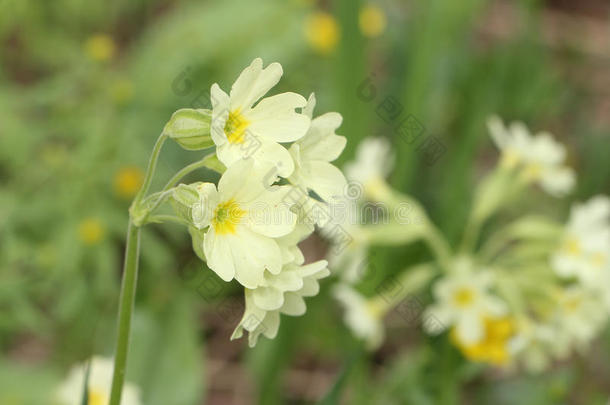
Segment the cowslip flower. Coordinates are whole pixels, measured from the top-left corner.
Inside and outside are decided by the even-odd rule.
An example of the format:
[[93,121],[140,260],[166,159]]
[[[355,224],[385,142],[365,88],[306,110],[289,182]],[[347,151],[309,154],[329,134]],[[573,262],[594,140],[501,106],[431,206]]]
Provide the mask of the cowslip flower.
[[573,207],[559,248],[552,257],[552,266],[560,277],[576,277],[583,283],[589,286],[598,286],[603,283],[610,271],[610,198],[603,196],[597,196],[583,204],[578,204]]
[[97,218],[90,217],[85,219],[79,224],[78,229],[79,239],[80,237],[81,241],[88,245],[93,245],[99,243],[103,238],[105,234],[105,229],[101,221]]
[[330,54],[335,50],[340,38],[340,28],[335,18],[330,14],[325,12],[317,11],[308,16],[305,22],[304,28],[306,40],[315,51],[321,54]]
[[[485,270],[475,272],[466,270],[460,266],[456,272],[444,277],[433,286],[433,293],[437,302],[427,309],[428,314],[439,320],[437,324],[443,327],[453,326],[455,330],[455,337],[464,345],[471,345],[481,342],[485,335],[485,320],[499,318],[506,314],[507,308],[504,302],[490,292],[494,280],[490,272]],[[441,330],[427,330],[431,333],[437,333]]]
[[565,357],[570,353],[571,347],[578,349],[583,349],[587,347],[593,339],[607,323],[608,317],[607,313],[599,308],[603,307],[602,298],[594,291],[577,285],[573,285],[557,291],[557,306],[553,317],[553,321],[557,326],[556,330],[562,332],[556,334],[554,340],[554,349],[558,356]]
[[[345,165],[345,172],[349,181],[358,183],[362,186],[364,194],[379,199],[379,194],[384,192],[387,188],[385,179],[390,173],[394,166],[395,156],[388,141],[384,138],[378,137],[374,138],[370,137],[364,139],[357,148],[355,160]],[[352,191],[356,195],[357,191],[352,187],[348,192]]]
[[261,287],[245,290],[245,313],[231,336],[231,340],[242,338],[244,330],[248,332],[249,347],[255,346],[261,334],[270,339],[275,338],[279,328],[280,314],[292,316],[302,316],[307,309],[303,298],[317,295],[319,291],[319,279],[326,277],[330,274],[326,261],[322,260],[306,265],[288,264],[277,276],[266,271],[264,281]]
[[295,108],[303,108],[306,104],[306,99],[299,94],[288,92],[261,99],[269,90],[277,84],[283,73],[281,64],[273,63],[263,69],[263,61],[257,57],[240,75],[233,85],[228,96],[216,83],[211,86],[212,107],[211,136],[217,147],[216,152],[220,161],[228,167],[240,159],[251,157],[258,163],[270,164],[276,167],[279,176],[288,177],[294,169],[294,164],[288,150],[278,143],[295,141],[305,135],[311,120],[306,115],[296,112]]
[[338,300],[345,309],[344,320],[345,322],[355,335],[364,341],[366,346],[369,350],[373,350],[379,347],[383,341],[385,334],[382,320],[385,312],[378,302],[372,299],[367,299],[346,284],[339,284],[334,288],[333,293],[334,297]]
[[[105,405],[109,403],[113,371],[113,359],[95,356],[90,360],[90,365],[88,381],[88,405]],[[87,363],[73,366],[67,377],[59,387],[56,393],[57,402],[62,405],[81,405],[87,369]],[[133,384],[128,382],[124,385],[121,400],[121,405],[138,405],[142,404],[139,388]]]
[[194,225],[200,230],[208,228],[203,237],[203,250],[209,267],[224,281],[235,279],[247,288],[255,288],[263,283],[265,269],[274,274],[280,273],[282,265],[282,256],[280,248],[275,239],[286,235],[293,231],[296,223],[296,216],[282,200],[288,186],[272,186],[266,183],[265,175],[268,170],[256,170],[251,159],[236,162],[226,170],[219,181],[218,187],[211,183],[202,183],[197,186],[200,201],[192,207],[192,217]]
[[133,166],[127,166],[119,169],[114,176],[114,190],[116,195],[125,199],[131,199],[136,195],[142,184],[144,178],[144,174],[140,168]]
[[295,168],[288,180],[293,184],[313,191],[324,200],[327,201],[343,192],[346,185],[345,177],[339,169],[330,163],[339,157],[346,144],[346,138],[335,133],[336,129],[341,125],[342,119],[341,115],[335,112],[328,112],[313,119],[313,112],[316,102],[315,95],[311,94],[304,112],[311,119],[311,126],[303,137],[291,145],[289,151],[295,163]]
[[385,12],[378,6],[374,4],[367,4],[362,7],[359,12],[359,26],[360,30],[364,36],[372,38],[380,36],[385,30],[387,26],[387,18]]
[[575,184],[575,174],[573,170],[565,165],[566,151],[563,145],[555,141],[549,133],[540,133],[532,136],[524,124],[517,122],[505,127],[500,118],[493,116],[488,121],[488,126],[492,139],[502,154],[501,165],[509,169],[518,169],[526,181],[539,184],[548,194],[555,196],[562,196],[571,191]]
[[113,39],[109,35],[105,34],[98,34],[92,36],[88,38],[85,44],[85,50],[88,57],[95,61],[100,62],[106,62],[113,58],[116,52],[116,45]]

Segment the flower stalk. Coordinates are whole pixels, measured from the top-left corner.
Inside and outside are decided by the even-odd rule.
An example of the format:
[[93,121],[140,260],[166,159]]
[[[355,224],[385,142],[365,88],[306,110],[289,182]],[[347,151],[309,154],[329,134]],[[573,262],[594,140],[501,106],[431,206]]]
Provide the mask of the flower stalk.
[[128,227],[123,276],[120,296],[117,341],[114,360],[114,369],[110,400],[110,405],[120,405],[121,395],[124,382],[129,341],[131,322],[134,304],[137,282],[139,256],[140,234],[140,228],[130,220]]

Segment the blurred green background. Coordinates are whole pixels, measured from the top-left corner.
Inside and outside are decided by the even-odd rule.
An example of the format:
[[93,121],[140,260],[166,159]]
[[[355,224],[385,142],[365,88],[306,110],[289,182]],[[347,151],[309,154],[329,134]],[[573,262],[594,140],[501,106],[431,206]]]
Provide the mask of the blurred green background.
[[[173,111],[183,107],[207,108],[209,87],[215,81],[226,89],[255,56],[283,64],[285,75],[275,91],[317,92],[318,112],[338,111],[345,117],[340,133],[349,139],[341,164],[352,157],[358,142],[368,135],[391,137],[398,158],[391,184],[421,199],[436,223],[455,242],[464,226],[475,181],[494,164],[497,156],[486,131],[485,120],[491,114],[524,121],[534,130],[548,129],[569,147],[569,162],[580,175],[575,200],[610,191],[610,5],[605,1],[364,0],[263,0],[253,1],[135,0],[113,1],[55,0],[0,0],[0,404],[43,404],[71,366],[94,354],[112,355],[127,209],[139,183],[154,141]],[[466,362],[443,339],[426,337],[416,326],[389,322],[387,343],[376,353],[368,354],[341,323],[341,313],[323,281],[322,295],[308,301],[308,313],[302,318],[283,317],[279,335],[274,341],[263,340],[251,351],[243,340],[228,342],[229,335],[241,316],[242,289],[236,285],[215,284],[194,254],[185,230],[172,224],[147,227],[142,236],[142,259],[128,378],[142,387],[146,405],[287,403],[440,404],[451,394],[465,404],[605,404],[610,396],[610,337],[607,333],[589,352],[538,376],[504,376]],[[421,259],[427,250],[416,244],[410,248],[372,250],[372,275],[362,287],[371,292],[382,279]],[[200,156],[169,143],[162,155],[157,176],[160,182]],[[403,118],[410,117],[426,146],[407,141],[398,128]],[[560,203],[540,194],[550,210],[565,214],[569,200]],[[323,256],[319,242],[303,246],[310,258]],[[202,169],[189,179],[209,180],[214,175]],[[400,116],[388,117],[388,102]]]

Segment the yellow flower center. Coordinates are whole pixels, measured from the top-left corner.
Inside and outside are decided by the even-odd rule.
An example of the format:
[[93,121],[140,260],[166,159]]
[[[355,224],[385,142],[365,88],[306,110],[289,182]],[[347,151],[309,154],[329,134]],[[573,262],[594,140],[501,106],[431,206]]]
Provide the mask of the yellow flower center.
[[109,399],[104,392],[94,390],[90,390],[88,394],[88,405],[107,405],[109,400]]
[[578,297],[571,297],[573,298],[569,298],[564,302],[564,306],[566,310],[570,312],[574,312],[578,310],[580,307],[582,303],[582,299]]
[[525,167],[524,172],[525,177],[529,179],[534,179],[534,180],[539,178],[542,172],[542,168],[540,164],[536,163],[530,163]]
[[368,37],[376,37],[380,35],[385,31],[387,23],[386,15],[381,8],[370,3],[362,8],[359,14],[359,26],[362,33]]
[[240,220],[246,213],[246,211],[242,210],[236,202],[232,199],[218,205],[215,210],[212,221],[216,234],[236,234],[236,226]]
[[515,150],[511,149],[506,149],[502,154],[501,161],[501,165],[510,169],[516,167],[519,163],[521,159],[520,156]]
[[459,339],[454,329],[451,334],[451,338],[456,345],[470,361],[485,362],[499,366],[507,364],[510,359],[510,354],[507,345],[515,332],[515,326],[512,318],[503,318],[495,319],[487,318],[485,321],[485,335],[481,342],[471,345],[463,344]]
[[340,30],[339,32],[339,27],[335,19],[331,14],[323,12],[315,12],[306,19],[305,24],[305,36],[310,46],[316,51],[323,54],[328,54],[334,51],[339,40]]
[[241,113],[239,109],[230,112],[224,128],[225,135],[226,135],[229,142],[233,144],[240,144],[244,142],[247,128],[249,126],[250,122],[245,119]]
[[142,171],[137,167],[123,167],[115,174],[114,181],[114,192],[120,197],[127,199],[131,199],[139,190],[142,184],[144,175]]
[[474,291],[468,288],[460,288],[454,293],[453,298],[455,304],[459,307],[464,307],[468,306],[473,302],[475,295]]
[[102,224],[98,219],[93,218],[89,218],[82,221],[79,225],[79,236],[82,241],[86,244],[91,245],[98,243],[103,238],[104,234],[104,228]]
[[581,252],[581,246],[579,240],[575,238],[571,238],[566,241],[564,245],[564,249],[568,254],[573,255],[579,255]]

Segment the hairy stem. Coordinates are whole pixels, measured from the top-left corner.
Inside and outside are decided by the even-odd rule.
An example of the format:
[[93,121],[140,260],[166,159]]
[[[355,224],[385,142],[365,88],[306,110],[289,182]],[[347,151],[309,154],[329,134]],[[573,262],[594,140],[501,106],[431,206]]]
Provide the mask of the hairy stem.
[[168,137],[162,133],[157,140],[155,144],[150,158],[144,180],[141,188],[135,198],[133,204],[135,206],[137,206],[146,194],[149,188],[152,181],[153,176],[155,172],[158,159],[163,144]]

